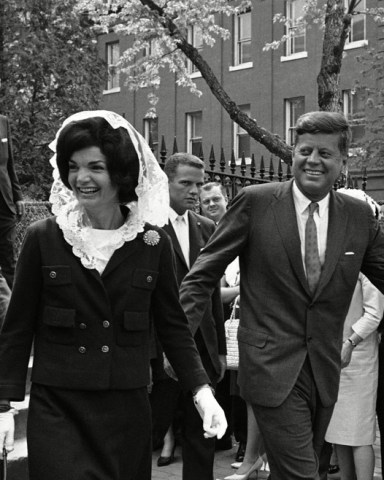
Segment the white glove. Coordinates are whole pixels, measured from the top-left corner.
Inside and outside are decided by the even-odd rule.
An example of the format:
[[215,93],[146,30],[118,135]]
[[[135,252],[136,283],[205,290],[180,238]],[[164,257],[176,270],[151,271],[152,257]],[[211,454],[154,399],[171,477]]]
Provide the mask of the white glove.
[[201,388],[193,397],[195,405],[203,421],[204,437],[207,438],[211,438],[215,436],[219,439],[222,438],[227,428],[227,423],[224,412],[216,400],[210,387],[208,385]]
[[14,429],[15,431],[14,415],[18,412],[14,409],[9,410],[11,411],[0,413],[0,458],[2,458],[3,447],[5,446],[7,453],[11,452],[14,448]]

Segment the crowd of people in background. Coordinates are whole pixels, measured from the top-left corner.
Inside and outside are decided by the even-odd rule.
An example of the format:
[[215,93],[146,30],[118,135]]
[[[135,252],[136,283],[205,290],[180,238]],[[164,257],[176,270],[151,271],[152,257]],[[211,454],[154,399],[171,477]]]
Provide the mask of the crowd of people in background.
[[[53,216],[28,227],[15,271],[14,239],[16,218],[25,212],[15,171],[8,120],[0,115],[0,267],[1,320],[0,349],[0,444],[9,452],[13,450],[14,403],[24,399],[27,368],[33,343],[34,359],[27,434],[30,480],[97,478],[101,480],[151,479],[152,451],[158,452],[157,464],[161,467],[174,463],[176,446],[180,446],[183,480],[213,480],[215,451],[237,448],[225,480],[245,480],[268,464],[271,480],[325,480],[336,458],[341,480],[373,480],[375,461],[373,449],[377,416],[381,432],[384,427],[384,392],[383,357],[380,335],[384,306],[384,233],[379,224],[380,206],[363,191],[332,188],[346,168],[351,131],[343,114],[332,112],[310,112],[297,119],[292,158],[293,180],[245,187],[229,203],[226,188],[217,182],[205,182],[204,162],[187,152],[170,155],[162,171],[144,139],[123,117],[108,111],[75,113],[65,121],[52,142],[54,177],[50,200]],[[239,370],[227,370],[225,324],[233,310],[240,319],[238,331]]]

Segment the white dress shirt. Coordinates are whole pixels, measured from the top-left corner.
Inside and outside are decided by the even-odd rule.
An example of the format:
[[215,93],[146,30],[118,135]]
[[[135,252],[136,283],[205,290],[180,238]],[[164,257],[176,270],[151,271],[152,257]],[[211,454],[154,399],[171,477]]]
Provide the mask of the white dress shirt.
[[[329,210],[329,200],[330,196],[329,194],[324,198],[317,202],[319,207],[314,214],[314,219],[316,226],[320,261],[323,266],[325,259],[328,226]],[[296,213],[297,221],[301,244],[301,252],[304,268],[305,271],[305,228],[309,213],[308,207],[312,201],[309,199],[300,191],[295,182],[293,184],[293,197]]]
[[169,210],[169,218],[177,237],[182,251],[188,268],[190,267],[189,256],[190,252],[189,233],[189,227],[188,210],[182,215],[178,215],[171,207]]

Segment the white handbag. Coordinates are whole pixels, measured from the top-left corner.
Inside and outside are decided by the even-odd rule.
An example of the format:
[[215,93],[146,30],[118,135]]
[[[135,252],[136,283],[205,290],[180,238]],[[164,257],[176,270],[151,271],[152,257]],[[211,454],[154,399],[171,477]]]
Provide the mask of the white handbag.
[[226,357],[227,365],[227,369],[233,370],[237,370],[239,365],[239,353],[237,336],[239,324],[239,318],[236,318],[236,311],[238,307],[240,296],[238,295],[233,303],[231,314],[229,319],[225,321],[225,329],[226,339],[227,353]]

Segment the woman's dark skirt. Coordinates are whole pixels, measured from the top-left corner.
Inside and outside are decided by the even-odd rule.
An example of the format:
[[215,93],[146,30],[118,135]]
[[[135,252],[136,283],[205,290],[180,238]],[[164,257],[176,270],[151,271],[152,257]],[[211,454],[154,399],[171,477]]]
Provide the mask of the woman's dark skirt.
[[29,468],[30,480],[151,480],[151,418],[147,392],[146,388],[131,390],[99,391],[78,391],[61,389],[32,384],[27,430]]

